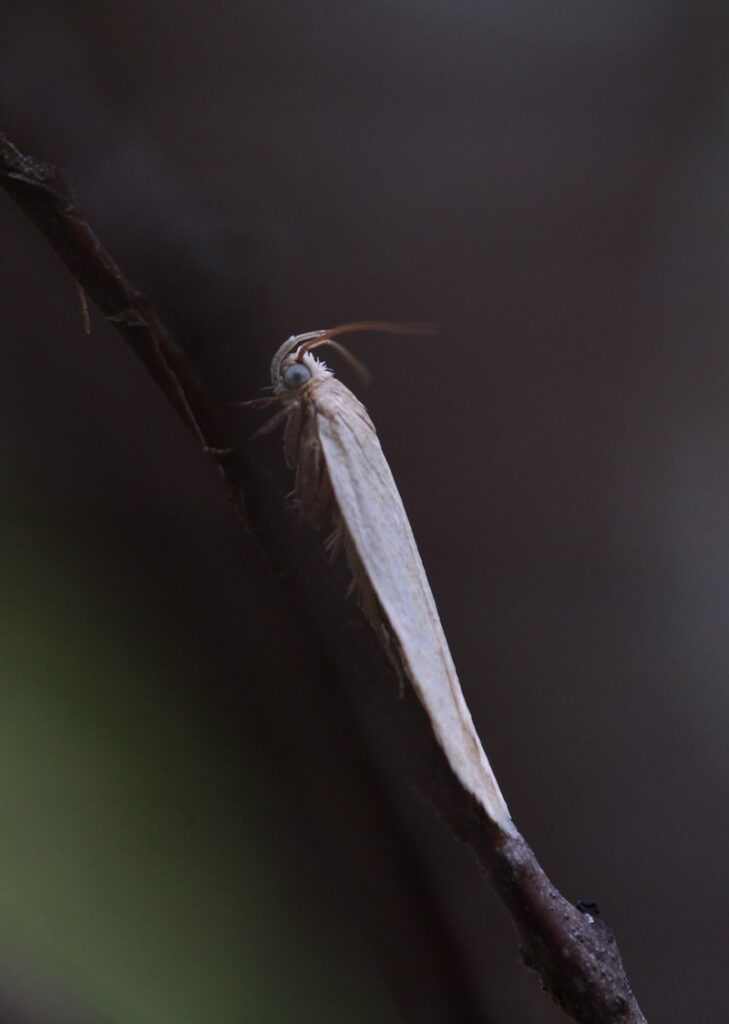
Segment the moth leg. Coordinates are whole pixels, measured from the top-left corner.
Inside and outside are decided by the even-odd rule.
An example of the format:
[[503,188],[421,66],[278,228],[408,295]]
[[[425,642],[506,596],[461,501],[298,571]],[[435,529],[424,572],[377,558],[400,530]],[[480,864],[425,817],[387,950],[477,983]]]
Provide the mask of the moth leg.
[[289,469],[294,469],[298,463],[303,434],[303,412],[301,404],[297,403],[291,407],[284,433],[284,455],[286,464]]
[[270,433],[289,416],[291,411],[289,407],[283,407],[268,420],[250,436],[249,440],[253,441],[261,437]]
[[333,502],[331,485],[324,461],[319,449],[318,481],[315,502],[314,514],[317,525],[321,525],[325,523],[330,514]]
[[344,541],[344,528],[340,518],[337,516],[333,530],[324,542],[324,549],[331,563],[333,564],[342,549]]
[[316,428],[316,410],[310,405],[302,403],[295,410],[296,419],[287,434],[288,448],[287,456],[295,462],[295,490],[303,518],[316,528],[322,525],[331,505],[331,487]]
[[352,575],[352,579],[346,593],[347,599],[356,591],[360,607],[384,650],[387,658],[394,670],[398,679],[398,699],[404,699],[406,687],[407,669],[402,656],[402,651],[395,635],[391,632],[379,601],[370,583],[361,561],[348,533],[343,528],[342,535],[346,556]]
[[383,631],[387,634],[391,652],[390,659],[398,679],[398,698],[404,701],[406,692],[406,680],[410,681],[407,671],[404,666],[401,647],[387,629],[383,625]]
[[398,680],[398,699],[404,700],[406,689],[407,669],[404,662],[400,645],[384,620],[384,617],[380,616],[379,629],[380,640],[390,663],[394,670]]
[[203,449],[204,454],[212,459],[217,465],[222,465],[228,457],[236,453],[237,449],[234,447],[220,447],[205,445]]
[[295,487],[303,516],[314,527],[321,526],[326,518],[331,502],[331,487],[323,458],[320,444],[316,435],[309,431],[304,431],[299,448]]
[[349,598],[353,593],[357,593],[359,605],[375,632],[379,632],[383,622],[379,604],[360,559],[348,533],[343,528],[342,535],[347,560],[352,575],[352,579],[347,590],[346,597]]
[[278,403],[279,399],[275,396],[266,396],[248,400],[230,402],[230,405],[236,407],[242,407],[258,409],[259,408],[266,408]]

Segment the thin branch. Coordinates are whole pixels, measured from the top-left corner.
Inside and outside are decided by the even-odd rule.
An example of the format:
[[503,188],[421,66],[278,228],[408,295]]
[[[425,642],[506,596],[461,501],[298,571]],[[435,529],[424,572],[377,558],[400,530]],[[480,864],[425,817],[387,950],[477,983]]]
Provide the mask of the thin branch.
[[145,296],[130,283],[76,207],[75,198],[57,168],[25,156],[0,132],[0,184],[43,234],[76,280],[82,295],[82,320],[86,327],[85,296],[89,297],[109,322],[113,324],[146,368],[206,452],[219,460],[231,498],[242,514],[240,469],[224,458],[232,446],[226,442],[227,431],[217,406],[202,384],[193,366],[181,351]]
[[[345,676],[370,675],[368,681],[390,701],[398,688],[370,632],[343,614],[341,594],[334,592],[318,558],[300,542],[253,461],[237,447],[214,400],[208,394],[195,371],[145,297],[131,285],[76,208],[74,198],[57,170],[23,155],[0,134],[0,184],[42,232],[81,287],[135,352],[205,451],[217,460],[229,495],[242,515],[244,488],[249,516],[269,562],[276,566],[286,562],[300,593],[306,593],[314,578],[322,589],[322,600],[305,603],[323,635],[332,638],[328,655]],[[522,836],[497,829],[472,797],[459,784],[436,741],[431,723],[417,700],[403,700],[397,706],[398,747],[403,749],[409,772],[418,776],[419,786],[457,836],[470,845],[517,928],[524,964],[539,973],[543,986],[567,1015],[584,1024],[640,1024],[645,1020],[630,989],[614,937],[593,908],[572,906],[552,885]]]

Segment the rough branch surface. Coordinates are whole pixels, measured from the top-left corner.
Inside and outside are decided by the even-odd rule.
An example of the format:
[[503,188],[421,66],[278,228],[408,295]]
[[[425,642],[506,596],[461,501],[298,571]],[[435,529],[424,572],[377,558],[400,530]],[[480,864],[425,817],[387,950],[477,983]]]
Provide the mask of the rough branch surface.
[[[322,570],[291,535],[290,518],[281,514],[281,502],[263,470],[243,451],[234,451],[235,440],[195,371],[145,297],[131,285],[77,209],[73,196],[55,168],[31,160],[0,134],[0,184],[48,240],[80,286],[131,347],[207,453],[216,457],[229,495],[242,515],[244,506],[269,563],[275,567],[297,558],[300,564],[288,576],[289,586],[305,590],[310,576]],[[589,908],[578,909],[564,898],[549,881],[523,837],[498,830],[458,782],[435,739],[432,725],[416,700],[399,701],[399,738],[418,776],[418,784],[454,833],[470,845],[494,888],[508,910],[518,932],[523,962],[540,975],[542,985],[569,1017],[586,1024],[639,1024],[645,1020],[631,991],[612,932]],[[389,672],[381,656],[378,663],[372,654],[374,639],[337,612],[341,599],[318,613],[340,619],[326,632],[332,639],[331,660],[343,670],[355,672],[376,664],[376,674]],[[390,679],[392,694],[398,686]]]

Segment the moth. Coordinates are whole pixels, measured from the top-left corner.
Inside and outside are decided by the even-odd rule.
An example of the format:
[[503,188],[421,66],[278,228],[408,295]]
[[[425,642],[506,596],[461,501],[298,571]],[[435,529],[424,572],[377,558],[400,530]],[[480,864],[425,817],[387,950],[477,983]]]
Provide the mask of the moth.
[[284,454],[287,465],[295,472],[295,495],[304,519],[318,527],[331,518],[335,526],[329,547],[343,546],[367,616],[392,656],[393,648],[401,667],[429,717],[435,735],[459,781],[500,828],[513,832],[510,814],[477,733],[463,694],[406,511],[369,414],[361,402],[312,351],[323,346],[332,346],[356,364],[354,358],[335,338],[353,331],[422,332],[424,326],[367,321],[292,336],[280,346],[271,363],[272,396],[243,403],[255,407],[281,406],[256,434],[268,433],[284,422]]

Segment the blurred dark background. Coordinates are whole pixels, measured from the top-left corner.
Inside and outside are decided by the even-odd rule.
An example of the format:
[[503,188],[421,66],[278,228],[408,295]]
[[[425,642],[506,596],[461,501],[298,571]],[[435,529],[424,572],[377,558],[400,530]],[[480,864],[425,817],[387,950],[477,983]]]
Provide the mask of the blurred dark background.
[[[729,582],[728,101],[726,5],[682,0],[600,5],[392,0],[388,3],[6,3],[0,15],[1,126],[20,147],[64,168],[88,217],[132,279],[146,291],[221,402],[256,395],[274,349],[287,335],[361,318],[438,321],[436,338],[358,337],[350,344],[376,376],[364,397],[406,502],[471,708],[516,820],[565,896],[597,900],[617,937],[645,1015],[664,1024],[722,1019],[729,1001],[727,941]],[[519,965],[515,934],[468,852],[455,843],[405,780],[394,778],[367,729],[344,730],[350,707],[333,684],[307,677],[299,635],[283,635],[278,582],[257,570],[217,476],[137,362],[99,315],[85,336],[75,286],[44,241],[5,197],[0,197],[0,306],[3,321],[0,678],[0,1019],[4,1024],[378,1021],[556,1022],[563,1019]],[[241,443],[254,424],[241,413]]]

